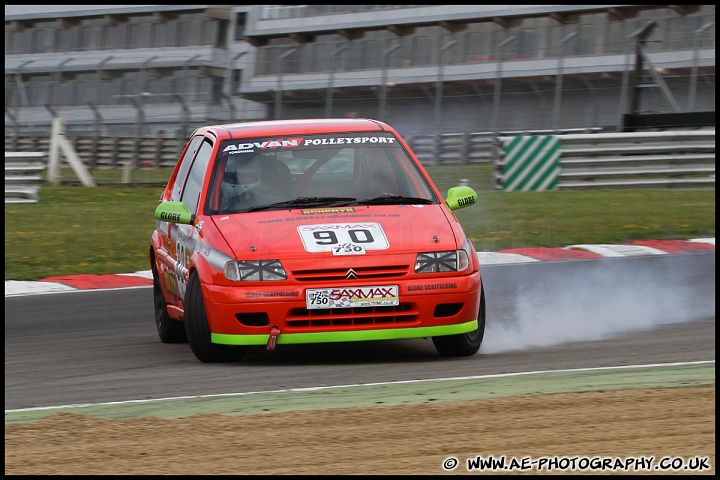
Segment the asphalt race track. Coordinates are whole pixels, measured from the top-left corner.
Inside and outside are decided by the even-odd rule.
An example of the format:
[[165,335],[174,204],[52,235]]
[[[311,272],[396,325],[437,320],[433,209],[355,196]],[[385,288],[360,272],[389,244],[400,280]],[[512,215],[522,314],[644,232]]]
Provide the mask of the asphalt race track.
[[62,292],[43,295],[6,296],[5,303],[5,405],[7,422],[8,411],[48,407],[313,388],[332,386],[500,375],[521,372],[698,362],[711,364],[714,383],[715,336],[715,252],[546,262],[509,265],[486,265],[482,269],[488,303],[488,325],[481,353],[461,360],[439,358],[430,339],[319,345],[282,345],[273,353],[256,346],[242,362],[233,364],[202,364],[196,360],[187,344],[169,345],[160,343],[155,330],[151,287]]

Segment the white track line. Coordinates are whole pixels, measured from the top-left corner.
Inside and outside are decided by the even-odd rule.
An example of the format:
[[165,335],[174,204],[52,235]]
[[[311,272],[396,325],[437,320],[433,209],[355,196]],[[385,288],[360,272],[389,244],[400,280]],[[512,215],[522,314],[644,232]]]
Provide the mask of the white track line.
[[435,378],[400,381],[326,386],[306,387],[275,390],[216,394],[193,395],[152,399],[143,399],[122,401],[65,405],[44,407],[36,407],[5,410],[5,414],[48,410],[106,406],[113,405],[121,405],[183,400],[202,399],[226,397],[237,397],[262,394],[272,394],[292,392],[307,392],[345,388],[394,385],[420,383],[439,381],[475,380],[544,374],[585,372],[609,370],[618,370],[663,367],[687,366],[692,365],[715,364],[715,359],[706,361],[684,362],[657,364],[612,366],[608,367],[595,367],[571,369],[533,371],[474,376]]

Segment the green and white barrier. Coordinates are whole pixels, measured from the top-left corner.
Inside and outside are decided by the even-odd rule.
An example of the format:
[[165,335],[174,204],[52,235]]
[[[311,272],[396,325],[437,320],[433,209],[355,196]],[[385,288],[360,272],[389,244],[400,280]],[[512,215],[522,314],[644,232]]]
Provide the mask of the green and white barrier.
[[499,180],[499,187],[506,191],[540,191],[557,189],[560,173],[560,158],[561,140],[556,136],[516,136],[504,146],[504,158],[500,165],[501,169]]

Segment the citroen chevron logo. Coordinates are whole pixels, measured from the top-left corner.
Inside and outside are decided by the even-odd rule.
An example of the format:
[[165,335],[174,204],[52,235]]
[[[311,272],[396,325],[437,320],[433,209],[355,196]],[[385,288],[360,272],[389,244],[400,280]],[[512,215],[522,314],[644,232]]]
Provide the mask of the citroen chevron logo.
[[358,274],[352,269],[349,269],[345,276],[345,279],[356,279],[358,278]]

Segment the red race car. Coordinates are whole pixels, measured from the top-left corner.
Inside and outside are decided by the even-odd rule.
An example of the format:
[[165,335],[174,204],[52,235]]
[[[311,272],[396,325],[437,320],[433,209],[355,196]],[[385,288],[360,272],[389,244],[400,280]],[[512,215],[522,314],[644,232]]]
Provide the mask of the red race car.
[[156,209],[157,227],[152,235],[149,253],[154,282],[154,304],[157,330],[162,343],[188,342],[195,356],[202,362],[240,361],[250,345],[261,345],[272,351],[279,345],[417,338],[431,338],[441,356],[470,356],[479,350],[485,330],[485,300],[477,254],[452,211],[477,203],[476,191],[466,185],[450,188],[445,199],[404,140],[388,124],[368,119],[319,119],[271,121],[208,126],[197,129],[182,153]]

